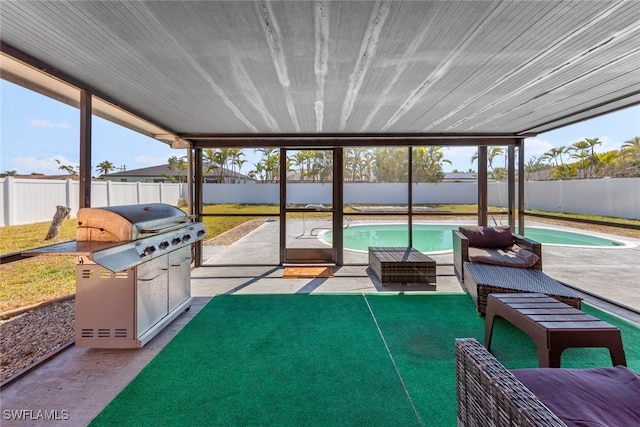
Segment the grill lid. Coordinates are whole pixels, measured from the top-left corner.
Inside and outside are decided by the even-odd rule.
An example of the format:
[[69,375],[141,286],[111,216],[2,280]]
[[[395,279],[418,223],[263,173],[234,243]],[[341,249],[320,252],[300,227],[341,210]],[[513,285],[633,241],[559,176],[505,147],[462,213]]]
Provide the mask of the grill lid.
[[96,208],[82,208],[77,212],[78,226],[76,235],[77,241],[90,241],[123,242],[141,239],[149,235],[167,231],[182,226],[188,222],[188,217],[183,211],[171,205],[160,203],[151,203],[138,205],[126,205]]

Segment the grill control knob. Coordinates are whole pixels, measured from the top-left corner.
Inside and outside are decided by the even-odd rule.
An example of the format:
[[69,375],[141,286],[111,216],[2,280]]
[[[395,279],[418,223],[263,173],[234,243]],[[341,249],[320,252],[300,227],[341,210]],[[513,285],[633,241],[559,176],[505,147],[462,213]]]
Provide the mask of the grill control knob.
[[164,241],[160,243],[159,246],[160,249],[165,249],[170,246],[170,243],[168,241]]
[[152,254],[157,249],[153,246],[149,246],[145,248],[144,253],[147,254]]
[[172,244],[176,245],[180,243],[181,241],[181,239],[177,237],[172,239]]
[[191,236],[189,234],[185,234],[183,237],[182,241],[183,239],[183,241],[187,241],[191,239]]

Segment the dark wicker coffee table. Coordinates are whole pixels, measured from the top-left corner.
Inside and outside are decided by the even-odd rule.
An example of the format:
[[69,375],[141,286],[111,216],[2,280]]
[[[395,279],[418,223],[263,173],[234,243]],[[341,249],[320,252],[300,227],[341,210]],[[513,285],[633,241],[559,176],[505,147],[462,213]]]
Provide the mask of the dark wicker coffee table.
[[382,284],[433,284],[435,287],[436,279],[436,264],[435,260],[412,248],[400,247],[369,247],[369,265]]
[[626,366],[626,359],[621,337],[621,332],[617,327],[565,304],[555,299],[540,293],[504,294],[489,294],[486,317],[485,336],[485,347],[490,350],[494,320],[496,316],[503,318],[529,335],[536,345],[539,363],[539,367],[560,368],[562,351],[568,348],[577,347],[604,347],[608,349],[614,366],[621,365]]
[[539,270],[498,266],[478,263],[464,263],[464,282],[468,292],[475,304],[480,315],[484,315],[486,311],[487,298],[490,293],[522,293],[526,292],[546,294],[577,309],[581,309],[581,298],[570,289]]

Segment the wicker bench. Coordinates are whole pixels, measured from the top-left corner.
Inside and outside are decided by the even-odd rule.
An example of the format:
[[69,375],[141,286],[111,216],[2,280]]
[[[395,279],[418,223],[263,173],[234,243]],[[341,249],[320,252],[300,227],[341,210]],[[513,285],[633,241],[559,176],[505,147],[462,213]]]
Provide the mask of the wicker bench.
[[369,247],[369,265],[374,273],[382,284],[431,284],[435,287],[436,279],[436,264],[435,260],[412,248],[400,247]]
[[568,423],[583,420],[585,425],[609,425],[626,426],[637,425],[640,418],[640,409],[637,404],[640,400],[640,375],[624,367],[601,367],[586,369],[544,369],[536,368],[508,370],[483,346],[474,338],[455,339],[457,410],[458,427],[492,426],[497,427],[531,427],[564,426]]
[[457,408],[458,425],[463,427],[470,426],[510,426],[530,427],[537,426],[567,426],[552,412],[523,384],[510,372],[483,346],[472,338],[464,338],[455,340]]
[[568,288],[539,270],[498,266],[476,263],[464,263],[465,285],[469,294],[474,302],[480,315],[486,315],[487,298],[490,293],[542,293],[550,296],[577,309],[581,309],[581,298]]

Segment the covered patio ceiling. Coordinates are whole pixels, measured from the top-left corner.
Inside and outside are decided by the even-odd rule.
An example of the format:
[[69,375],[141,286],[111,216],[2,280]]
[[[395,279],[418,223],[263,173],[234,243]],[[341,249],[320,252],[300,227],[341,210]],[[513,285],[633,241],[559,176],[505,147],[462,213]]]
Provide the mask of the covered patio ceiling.
[[[451,139],[453,146],[462,139],[515,138],[535,134],[640,103],[640,4],[636,1],[554,1],[213,1],[71,1],[65,2],[3,1],[1,9],[2,77],[72,104],[79,104],[78,88],[94,96],[94,112],[165,142],[190,142],[192,147],[268,144],[295,140],[313,144],[323,140],[339,145],[372,140],[406,141]],[[34,68],[56,78],[43,78]],[[123,114],[116,106],[134,115]]]

